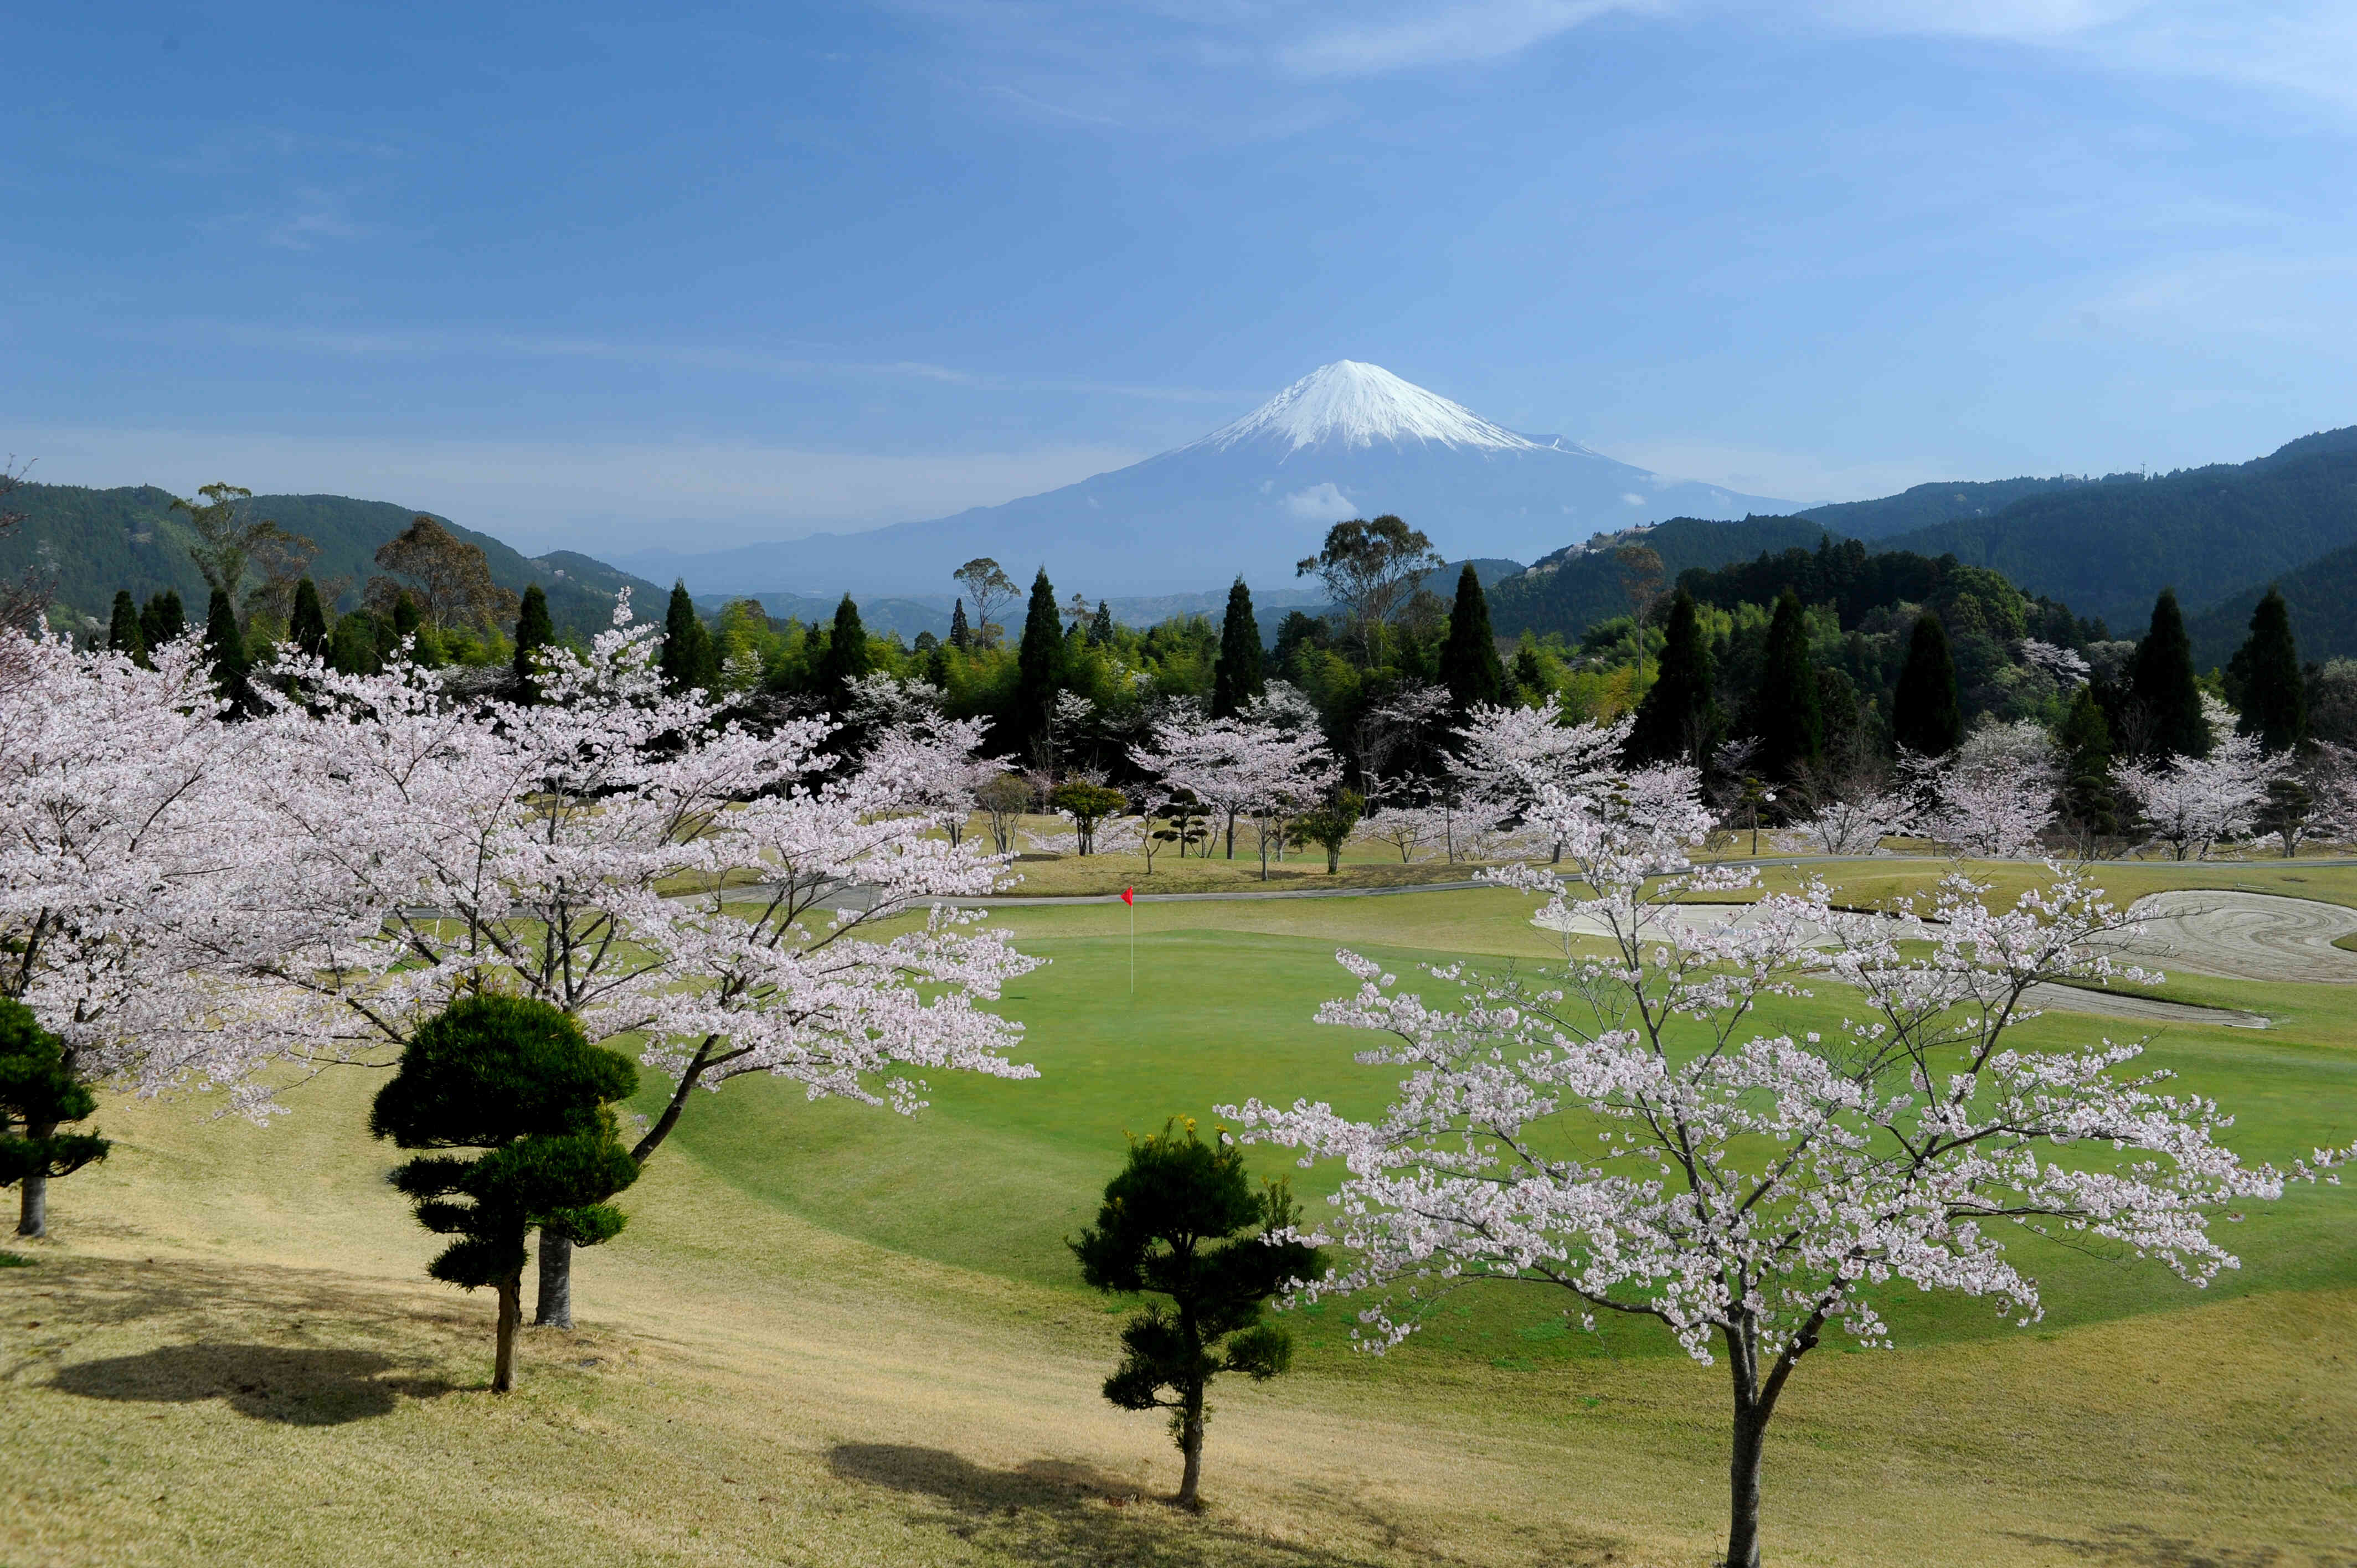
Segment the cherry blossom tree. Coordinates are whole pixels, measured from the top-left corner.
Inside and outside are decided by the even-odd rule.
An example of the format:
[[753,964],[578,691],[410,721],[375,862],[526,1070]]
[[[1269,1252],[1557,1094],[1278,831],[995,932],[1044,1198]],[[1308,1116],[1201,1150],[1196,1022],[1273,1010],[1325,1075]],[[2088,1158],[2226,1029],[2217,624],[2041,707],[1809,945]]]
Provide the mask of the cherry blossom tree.
[[[1003,1056],[1021,1029],[983,1010],[1006,978],[1033,966],[969,914],[935,908],[918,929],[882,938],[868,933],[941,897],[996,891],[1005,863],[940,833],[963,808],[942,794],[933,765],[968,751],[973,736],[952,725],[888,730],[867,764],[844,770],[822,720],[788,721],[759,736],[726,720],[717,700],[662,683],[660,627],[631,623],[626,600],[586,658],[556,647],[544,651],[538,704],[455,700],[432,673],[398,661],[380,676],[344,676],[298,658],[285,667],[309,696],[271,716],[278,755],[261,783],[269,808],[297,838],[284,884],[382,929],[373,941],[290,944],[268,970],[283,991],[309,1002],[305,1041],[285,1048],[336,1059],[387,1060],[418,1022],[460,995],[494,989],[543,1000],[577,1020],[593,1044],[636,1033],[644,1062],[672,1077],[673,1094],[631,1154],[643,1165],[676,1124],[694,1092],[757,1070],[802,1082],[813,1098],[835,1094],[911,1112],[924,1103],[912,1068],[1029,1075]],[[541,1321],[569,1321],[569,1239],[543,1233]]]
[[2218,841],[2249,832],[2266,799],[2268,785],[2284,773],[2287,759],[2267,754],[2257,738],[2224,730],[2208,757],[2177,757],[2157,761],[2132,761],[2115,766],[2114,778],[2118,791],[2133,803],[2153,842],[2167,846],[2175,860],[2204,859]]
[[1423,808],[1388,804],[1364,815],[1353,830],[1355,836],[1398,850],[1403,864],[1411,864],[1428,844],[1437,825]]
[[2007,724],[1986,722],[1970,733],[1953,754],[1938,763],[1916,765],[1928,806],[1921,822],[1927,832],[1966,854],[1990,858],[2014,858],[2036,853],[2041,836],[2060,815],[2061,761],[2054,743],[2040,725],[2026,720]]
[[[1477,704],[1455,735],[1455,749],[1447,765],[1459,800],[1473,807],[1487,807],[1500,823],[1520,820],[1531,814],[1540,789],[1550,783],[1566,791],[1588,788],[1617,769],[1620,753],[1634,723],[1630,717],[1604,725],[1569,723],[1557,696],[1551,693],[1539,708]],[[1551,858],[1560,860],[1561,844],[1549,844]]]
[[1808,814],[1796,817],[1793,826],[1830,855],[1872,854],[1884,837],[1904,832],[1920,813],[1914,792],[1894,777],[1892,769],[1862,744],[1816,764],[1803,763],[1797,768],[1792,790]]
[[[2284,1170],[2244,1165],[2215,1137],[2228,1122],[2207,1098],[2169,1093],[2133,1043],[2031,1050],[2012,1036],[2037,984],[2126,976],[2098,942],[2127,924],[2088,882],[2071,875],[1996,909],[1982,886],[1952,875],[1917,918],[1843,915],[1824,886],[1763,897],[1739,919],[1706,924],[1678,907],[1685,896],[1742,891],[1756,874],[1688,859],[1712,825],[1689,768],[1634,772],[1580,793],[1543,786],[1538,811],[1565,842],[1564,871],[1510,865],[1491,879],[1544,900],[1540,922],[1566,933],[1566,961],[1552,976],[1488,975],[1454,963],[1426,970],[1446,995],[1429,1004],[1372,960],[1340,954],[1359,988],[1320,1009],[1320,1020],[1377,1036],[1360,1060],[1405,1069],[1396,1100],[1381,1117],[1359,1122],[1319,1101],[1221,1107],[1246,1136],[1344,1165],[1330,1220],[1288,1237],[1347,1249],[1345,1262],[1295,1287],[1294,1301],[1363,1292],[1361,1348],[1394,1347],[1452,1291],[1480,1278],[1560,1290],[1591,1329],[1598,1315],[1658,1322],[1697,1363],[1724,1365],[1733,1388],[1727,1564],[1760,1562],[1760,1455],[1771,1419],[1794,1371],[1832,1334],[1867,1348],[1892,1343],[1878,1301],[1900,1289],[1954,1291],[1989,1300],[2020,1325],[2039,1320],[2040,1287],[2007,1261],[2008,1227],[2122,1249],[2201,1286],[2236,1262],[2210,1234],[2212,1217],[2343,1160],[2338,1150]],[[1833,1038],[1753,1034],[1754,1009],[1821,968],[1853,994],[1858,1015]]]
[[[203,642],[194,634],[153,649],[147,668],[124,654],[78,651],[63,638],[0,630],[0,994],[23,1004],[61,1042],[64,1069],[82,1084],[106,1083],[149,1096],[183,1090],[226,1090],[231,1109],[264,1120],[273,1105],[253,1075],[274,1057],[275,1029],[236,987],[241,962],[289,934],[278,913],[246,890],[273,877],[283,855],[273,824],[253,809],[249,788],[261,733],[224,720]],[[23,1184],[25,1221],[38,1233],[47,1179],[36,1175]]]

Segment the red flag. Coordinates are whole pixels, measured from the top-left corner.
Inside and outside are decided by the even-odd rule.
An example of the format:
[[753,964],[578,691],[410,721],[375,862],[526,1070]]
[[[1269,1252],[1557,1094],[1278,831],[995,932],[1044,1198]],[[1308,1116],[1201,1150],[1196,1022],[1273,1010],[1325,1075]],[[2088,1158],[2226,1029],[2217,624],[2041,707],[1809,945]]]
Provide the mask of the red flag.
[[1121,894],[1122,902],[1134,908],[1134,888],[1125,887]]

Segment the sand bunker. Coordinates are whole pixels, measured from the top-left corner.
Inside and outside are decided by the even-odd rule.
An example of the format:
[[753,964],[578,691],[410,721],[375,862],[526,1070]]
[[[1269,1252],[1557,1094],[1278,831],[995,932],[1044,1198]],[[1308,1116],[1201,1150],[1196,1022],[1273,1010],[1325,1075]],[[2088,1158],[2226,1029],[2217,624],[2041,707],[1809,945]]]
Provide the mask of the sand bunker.
[[2335,939],[2357,932],[2357,909],[2300,898],[2223,890],[2177,890],[2150,895],[2137,901],[2130,913],[2145,924],[2142,932],[2117,944],[2122,955],[2138,963],[2229,978],[2277,982],[2357,983],[2357,953],[2333,946]]

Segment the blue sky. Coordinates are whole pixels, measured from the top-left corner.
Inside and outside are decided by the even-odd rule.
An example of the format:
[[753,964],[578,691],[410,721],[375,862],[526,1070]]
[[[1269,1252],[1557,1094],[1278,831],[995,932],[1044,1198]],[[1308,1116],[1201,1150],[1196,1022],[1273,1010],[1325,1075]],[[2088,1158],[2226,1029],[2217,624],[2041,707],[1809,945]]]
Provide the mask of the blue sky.
[[937,513],[1049,488],[1192,438],[1330,359],[1371,360],[1519,430],[1564,434],[1662,471],[1807,501],[1880,493],[1926,478],[2169,467],[2247,457],[2307,431],[2357,422],[2357,7],[2099,1],[1494,0],[1421,5],[966,3],[630,6],[88,5],[19,13],[1,116],[0,443],[52,481],[343,491],[436,510],[530,546],[695,548]]

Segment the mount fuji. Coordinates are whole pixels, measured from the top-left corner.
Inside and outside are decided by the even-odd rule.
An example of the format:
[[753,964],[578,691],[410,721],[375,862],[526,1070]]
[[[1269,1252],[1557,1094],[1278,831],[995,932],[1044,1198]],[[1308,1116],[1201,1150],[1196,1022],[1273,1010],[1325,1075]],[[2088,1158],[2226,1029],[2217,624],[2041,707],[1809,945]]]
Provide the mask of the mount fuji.
[[695,593],[942,594],[951,572],[974,555],[993,555],[1020,582],[1043,564],[1060,588],[1099,596],[1223,587],[1238,573],[1263,588],[1290,585],[1298,559],[1315,553],[1331,522],[1389,512],[1405,517],[1450,559],[1505,556],[1526,563],[1590,535],[1676,516],[1724,519],[1792,510],[1791,503],[1655,475],[1561,437],[1516,434],[1377,366],[1346,360],[1323,366],[1242,417],[1187,446],[1056,490],[939,519],[691,555],[655,551],[616,556],[617,563],[658,581],[682,576]]

